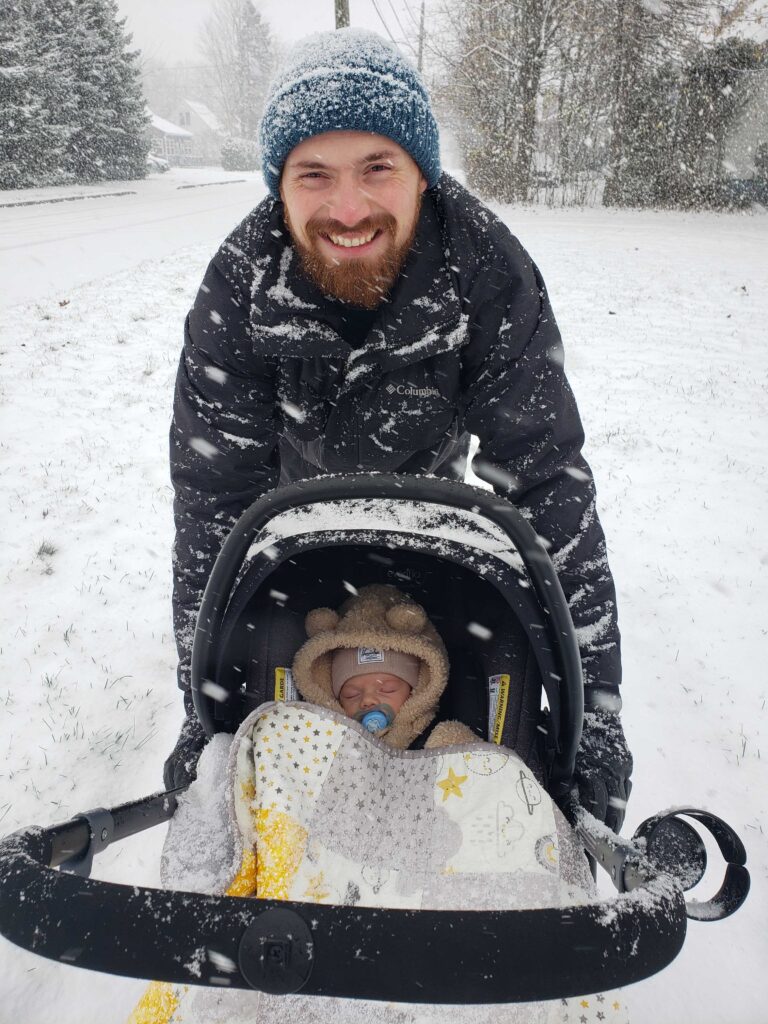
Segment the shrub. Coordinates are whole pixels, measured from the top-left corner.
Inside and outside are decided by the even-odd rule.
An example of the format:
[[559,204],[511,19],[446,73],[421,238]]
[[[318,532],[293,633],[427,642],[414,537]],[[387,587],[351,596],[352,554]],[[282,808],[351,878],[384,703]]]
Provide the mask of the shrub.
[[238,138],[229,138],[223,143],[221,151],[222,168],[229,171],[251,171],[256,170],[260,161],[259,150],[256,143],[246,139]]

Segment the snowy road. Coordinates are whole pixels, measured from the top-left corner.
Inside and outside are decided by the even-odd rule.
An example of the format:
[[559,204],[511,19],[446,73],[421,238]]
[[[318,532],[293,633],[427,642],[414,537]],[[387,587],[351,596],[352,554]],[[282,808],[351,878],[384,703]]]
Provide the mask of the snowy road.
[[[144,260],[163,257],[191,245],[208,243],[213,248],[261,198],[265,191],[258,175],[206,170],[175,170],[137,182],[115,182],[85,187],[28,190],[0,193],[0,309],[51,296],[63,301],[72,288],[139,265]],[[53,198],[63,201],[10,207],[2,204]],[[73,198],[85,195],[99,198]]]

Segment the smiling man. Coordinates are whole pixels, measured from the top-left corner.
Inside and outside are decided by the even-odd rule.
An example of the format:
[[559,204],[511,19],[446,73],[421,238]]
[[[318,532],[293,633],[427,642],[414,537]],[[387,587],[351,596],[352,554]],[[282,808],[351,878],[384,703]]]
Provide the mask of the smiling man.
[[378,471],[463,477],[470,436],[475,434],[497,490],[519,505],[551,549],[578,630],[585,683],[585,731],[577,767],[582,801],[613,828],[621,824],[632,764],[619,721],[620,659],[614,588],[596,509],[592,475],[580,452],[584,434],[564,370],[560,338],[539,271],[505,224],[440,168],[438,131],[424,83],[398,50],[370,32],[346,30],[310,38],[293,52],[269,93],[261,127],[263,171],[270,195],[228,236],[209,266],[187,322],[170,439],[176,522],[174,611],[181,683],[188,715],[176,748],[166,764],[167,785],[187,780],[204,739],[189,699],[191,643],[202,592],[221,543],[241,513],[256,497],[280,484],[324,473]]
[[383,136],[358,132],[330,131],[299,144],[287,158],[280,187],[284,218],[306,273],[324,293],[363,309],[376,309],[387,298],[414,244],[422,195],[428,184],[413,158],[398,145]]

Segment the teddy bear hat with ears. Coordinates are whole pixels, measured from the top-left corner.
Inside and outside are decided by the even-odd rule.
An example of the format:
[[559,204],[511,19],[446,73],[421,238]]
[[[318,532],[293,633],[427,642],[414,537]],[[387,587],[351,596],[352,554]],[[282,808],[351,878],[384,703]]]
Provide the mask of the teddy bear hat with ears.
[[293,664],[293,675],[298,690],[307,701],[343,713],[341,705],[333,695],[331,669],[332,654],[336,649],[367,647],[400,652],[418,657],[420,664],[418,678],[412,693],[397,715],[384,741],[394,747],[405,749],[422,733],[434,718],[439,700],[448,680],[448,659],[444,644],[422,607],[393,586],[374,584],[363,588],[343,604],[338,612],[328,608],[318,608],[309,612],[304,623],[309,638],[296,654]]

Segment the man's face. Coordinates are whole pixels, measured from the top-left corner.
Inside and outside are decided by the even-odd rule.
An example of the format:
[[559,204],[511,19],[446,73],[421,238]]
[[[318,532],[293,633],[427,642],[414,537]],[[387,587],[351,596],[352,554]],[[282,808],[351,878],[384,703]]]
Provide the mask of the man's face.
[[354,131],[334,131],[315,136],[299,144],[290,154],[283,170],[280,189],[287,223],[305,271],[323,291],[352,304],[373,310],[385,299],[400,272],[413,242],[422,196],[427,184],[417,164],[400,146],[386,136]]

